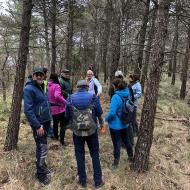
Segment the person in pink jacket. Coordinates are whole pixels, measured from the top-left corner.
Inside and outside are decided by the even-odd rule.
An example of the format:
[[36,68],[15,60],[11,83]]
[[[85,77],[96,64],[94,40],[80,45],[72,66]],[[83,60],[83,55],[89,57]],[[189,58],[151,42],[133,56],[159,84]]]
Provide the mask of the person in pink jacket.
[[[65,136],[66,124],[65,112],[66,106],[66,101],[62,95],[61,92],[61,88],[59,83],[58,76],[56,73],[52,73],[48,82],[48,100],[51,104],[52,105],[50,110],[53,118],[53,126],[54,138],[58,140],[60,136],[60,142],[61,144],[65,146],[65,142],[64,140]],[[60,135],[59,134],[58,126],[60,123]]]

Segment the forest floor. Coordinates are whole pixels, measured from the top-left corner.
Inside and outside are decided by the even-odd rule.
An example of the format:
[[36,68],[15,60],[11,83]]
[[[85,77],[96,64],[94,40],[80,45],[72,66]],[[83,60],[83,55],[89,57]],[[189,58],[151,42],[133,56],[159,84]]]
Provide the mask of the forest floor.
[[[139,174],[130,170],[125,150],[121,150],[121,161],[118,169],[114,170],[110,168],[113,158],[112,153],[113,149],[109,133],[99,136],[100,146],[100,155],[105,184],[101,189],[104,190],[179,190],[190,190],[190,143],[185,139],[187,138],[190,124],[190,107],[187,103],[187,100],[182,101],[178,98],[180,82],[177,82],[176,86],[172,86],[166,81],[169,79],[163,79],[160,85],[160,90],[156,117],[155,122],[155,126],[153,142],[150,155],[150,168],[148,172]],[[69,131],[66,132],[66,140],[69,144],[65,149],[57,142],[49,139],[48,165],[55,171],[51,179],[51,184],[46,187],[42,187],[35,179],[35,146],[31,130],[22,112],[18,150],[7,152],[3,152],[3,147],[8,119],[8,112],[6,107],[0,98],[0,189],[13,190],[35,190],[39,189],[68,190],[82,189],[77,185],[76,176],[76,164],[74,154],[74,149],[72,141],[72,133]],[[93,189],[93,173],[91,161],[88,151],[86,147],[86,165],[88,180],[87,189]],[[104,93],[101,98],[102,105],[104,110],[104,115],[109,107],[109,97]],[[138,119],[140,119],[140,111],[142,108],[143,97],[139,108]],[[7,106],[10,110],[10,101]]]

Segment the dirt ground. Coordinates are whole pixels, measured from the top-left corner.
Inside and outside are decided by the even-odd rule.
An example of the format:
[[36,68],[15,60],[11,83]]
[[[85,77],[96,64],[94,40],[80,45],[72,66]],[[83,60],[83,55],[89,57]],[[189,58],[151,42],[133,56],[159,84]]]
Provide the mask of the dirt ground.
[[[112,154],[113,150],[109,132],[108,130],[106,135],[99,135],[100,147],[100,154],[103,173],[105,184],[101,189],[104,190],[179,190],[190,190],[190,143],[186,140],[188,133],[188,124],[178,119],[178,115],[172,107],[158,102],[159,106],[157,112],[155,123],[154,137],[150,157],[150,168],[148,172],[139,174],[130,170],[128,161],[127,160],[126,151],[122,148],[121,155],[121,161],[118,169],[112,170],[110,166],[112,162],[113,158]],[[59,142],[49,139],[48,165],[55,171],[51,178],[52,182],[46,187],[42,187],[35,179],[35,146],[30,127],[22,113],[18,149],[10,152],[4,152],[3,147],[8,119],[7,117],[0,116],[0,189],[12,190],[37,190],[35,189],[71,190],[80,189],[76,180],[76,163],[74,155],[74,149],[72,141],[72,135],[71,131],[67,130],[66,135],[66,140],[69,144],[66,148],[62,147]],[[88,179],[86,189],[93,189],[93,171],[91,161],[87,147],[86,148],[86,167]],[[109,98],[105,93],[101,99],[105,114],[107,112],[109,105]],[[141,104],[140,109],[143,108]]]

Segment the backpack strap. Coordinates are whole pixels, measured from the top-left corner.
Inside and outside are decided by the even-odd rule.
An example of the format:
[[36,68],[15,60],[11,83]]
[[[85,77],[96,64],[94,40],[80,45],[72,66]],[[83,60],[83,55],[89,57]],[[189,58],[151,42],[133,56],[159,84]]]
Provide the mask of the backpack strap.
[[131,99],[134,104],[135,98],[134,97],[134,93],[132,88],[131,85],[128,85],[129,91],[132,99]]

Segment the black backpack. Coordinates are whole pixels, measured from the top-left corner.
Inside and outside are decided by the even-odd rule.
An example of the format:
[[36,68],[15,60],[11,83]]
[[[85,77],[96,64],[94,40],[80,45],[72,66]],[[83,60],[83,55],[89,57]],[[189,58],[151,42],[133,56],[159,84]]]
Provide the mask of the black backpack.
[[134,107],[134,102],[135,100],[133,91],[131,86],[128,86],[130,94],[130,95],[129,99],[128,97],[123,97],[119,95],[119,96],[122,100],[122,110],[120,115],[119,116],[120,119],[122,124],[127,125],[125,124],[130,124],[132,122]]

